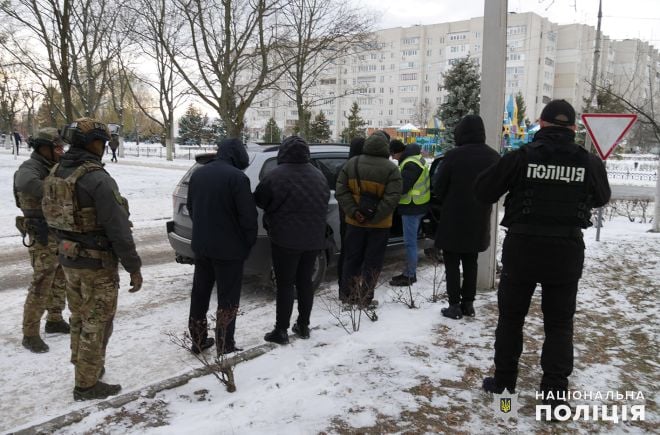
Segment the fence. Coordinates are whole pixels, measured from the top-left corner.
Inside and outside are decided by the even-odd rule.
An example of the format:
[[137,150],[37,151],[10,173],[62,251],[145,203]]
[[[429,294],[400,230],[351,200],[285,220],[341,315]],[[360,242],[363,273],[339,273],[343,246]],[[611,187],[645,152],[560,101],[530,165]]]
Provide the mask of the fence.
[[[159,144],[151,145],[139,145],[132,143],[124,144],[124,156],[129,157],[166,158],[166,148]],[[180,145],[176,145],[173,151],[173,159],[182,159],[193,160],[197,154],[213,153],[217,152],[217,146],[213,145],[194,146]],[[107,145],[106,145],[106,154],[112,153]]]
[[657,172],[630,171],[616,171],[608,170],[607,173],[609,179],[635,180],[646,181],[657,181]]

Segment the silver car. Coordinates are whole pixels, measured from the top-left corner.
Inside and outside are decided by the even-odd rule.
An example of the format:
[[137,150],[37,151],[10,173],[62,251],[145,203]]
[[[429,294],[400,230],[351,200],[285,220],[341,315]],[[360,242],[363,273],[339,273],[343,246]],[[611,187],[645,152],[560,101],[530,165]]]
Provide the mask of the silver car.
[[[346,145],[310,145],[311,163],[322,171],[327,179],[331,194],[328,206],[326,235],[327,239],[326,249],[320,253],[315,264],[313,279],[314,289],[318,287],[323,280],[328,266],[335,258],[341,248],[339,208],[333,193],[339,172],[348,159],[349,149]],[[173,220],[166,223],[169,242],[174,250],[177,263],[194,264],[194,254],[191,248],[192,224],[186,205],[189,179],[194,171],[214,158],[216,153],[198,155],[195,163],[179,182],[173,194]],[[273,278],[270,243],[267,233],[263,226],[263,210],[258,209],[259,215],[258,219],[259,225],[257,241],[244,265],[244,274],[259,276],[266,282],[270,282]],[[243,171],[250,179],[252,189],[256,188],[260,180],[277,165],[277,155],[279,146],[269,146],[249,145],[247,149],[251,164]],[[403,241],[400,216],[395,214],[394,223],[391,231],[389,245],[401,245]],[[425,236],[420,229],[420,237]],[[428,224],[422,226],[428,229]]]

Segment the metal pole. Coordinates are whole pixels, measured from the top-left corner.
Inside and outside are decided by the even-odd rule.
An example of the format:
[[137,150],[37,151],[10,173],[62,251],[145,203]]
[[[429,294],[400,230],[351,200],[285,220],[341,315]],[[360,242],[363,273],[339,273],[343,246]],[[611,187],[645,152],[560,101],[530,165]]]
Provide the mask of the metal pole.
[[[494,149],[499,152],[502,126],[502,116],[504,104],[505,74],[506,61],[507,9],[507,0],[489,0],[484,2],[483,44],[480,108],[480,113],[485,125],[487,143]],[[495,289],[496,260],[497,224],[498,207],[495,203],[491,217],[491,225],[490,244],[489,248],[478,256],[478,264],[477,287],[481,289]]]

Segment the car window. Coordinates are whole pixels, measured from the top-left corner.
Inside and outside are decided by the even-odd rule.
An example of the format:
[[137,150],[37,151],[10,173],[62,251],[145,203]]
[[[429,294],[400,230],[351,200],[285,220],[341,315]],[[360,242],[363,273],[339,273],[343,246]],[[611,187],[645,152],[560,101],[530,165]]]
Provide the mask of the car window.
[[319,158],[312,157],[312,164],[322,171],[327,180],[328,185],[331,190],[335,190],[338,175],[348,158],[342,157],[317,157]]

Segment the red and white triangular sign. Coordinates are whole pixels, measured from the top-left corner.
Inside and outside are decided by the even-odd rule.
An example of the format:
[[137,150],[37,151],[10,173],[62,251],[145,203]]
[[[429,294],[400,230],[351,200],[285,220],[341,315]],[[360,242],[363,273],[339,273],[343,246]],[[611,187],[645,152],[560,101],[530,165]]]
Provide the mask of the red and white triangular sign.
[[594,114],[582,114],[582,120],[593,143],[602,159],[606,160],[611,153],[634,123],[637,118],[637,114],[620,114],[596,113]]

